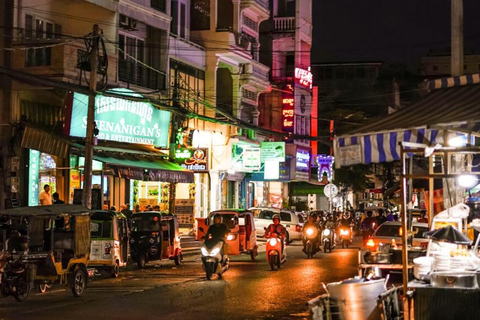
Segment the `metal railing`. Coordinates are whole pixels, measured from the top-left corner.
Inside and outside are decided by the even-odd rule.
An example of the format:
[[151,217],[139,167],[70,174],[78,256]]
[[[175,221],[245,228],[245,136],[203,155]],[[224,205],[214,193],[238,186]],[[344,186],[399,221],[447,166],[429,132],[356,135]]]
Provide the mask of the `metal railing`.
[[291,31],[295,30],[295,25],[296,25],[295,21],[295,17],[275,17],[274,20],[275,27],[275,31]]

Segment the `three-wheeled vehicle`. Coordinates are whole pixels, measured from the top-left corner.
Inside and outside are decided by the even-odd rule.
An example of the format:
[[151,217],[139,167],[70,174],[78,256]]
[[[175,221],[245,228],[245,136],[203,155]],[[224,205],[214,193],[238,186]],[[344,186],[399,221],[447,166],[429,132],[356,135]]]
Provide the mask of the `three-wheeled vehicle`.
[[91,230],[91,249],[88,263],[88,267],[105,268],[111,273],[112,277],[117,277],[119,273],[120,267],[126,267],[128,259],[129,244],[127,219],[122,213],[110,211],[94,211],[91,215],[90,232]]
[[225,209],[211,212],[208,218],[197,218],[197,239],[204,239],[208,230],[208,226],[213,222],[213,216],[217,214],[222,215],[222,220],[224,224],[226,224],[230,231],[226,239],[226,243],[228,246],[228,256],[244,254],[249,254],[252,260],[255,260],[258,255],[257,239],[253,213],[250,211],[242,209]]
[[87,285],[88,273],[86,268],[90,246],[90,221],[89,210],[79,205],[57,205],[13,208],[0,212],[1,226],[3,238],[3,247],[0,257],[1,261],[0,278],[1,292],[3,296],[12,295],[19,301],[26,299],[33,286],[43,287],[56,282],[69,285],[74,296],[79,297],[84,293]]
[[137,264],[140,269],[144,268],[146,264],[151,261],[156,261],[166,259],[174,260],[177,267],[183,259],[182,252],[180,245],[180,238],[178,220],[176,216],[159,212],[152,211],[148,212],[135,213],[131,215],[131,226],[130,243],[131,257]]

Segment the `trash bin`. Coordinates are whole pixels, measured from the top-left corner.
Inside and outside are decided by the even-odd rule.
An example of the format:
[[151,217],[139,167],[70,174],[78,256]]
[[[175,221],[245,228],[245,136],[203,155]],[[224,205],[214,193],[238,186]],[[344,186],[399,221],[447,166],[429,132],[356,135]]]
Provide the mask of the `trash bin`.
[[363,279],[353,279],[340,282],[327,284],[327,290],[330,296],[330,302],[332,317],[332,319],[341,320],[374,320],[381,319],[381,313],[377,306],[377,299],[379,295],[386,291],[386,279],[382,279],[366,281]]

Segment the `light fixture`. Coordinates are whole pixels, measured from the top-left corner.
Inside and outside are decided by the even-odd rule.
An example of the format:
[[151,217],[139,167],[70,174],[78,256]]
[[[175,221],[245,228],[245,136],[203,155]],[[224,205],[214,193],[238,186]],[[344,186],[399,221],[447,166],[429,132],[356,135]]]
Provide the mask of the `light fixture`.
[[472,188],[478,184],[478,179],[476,175],[472,175],[471,173],[466,172],[461,174],[458,178],[458,182],[460,186],[464,187],[469,189]]
[[448,141],[448,145],[452,147],[461,147],[466,145],[467,143],[467,137],[464,135],[460,135],[450,138]]

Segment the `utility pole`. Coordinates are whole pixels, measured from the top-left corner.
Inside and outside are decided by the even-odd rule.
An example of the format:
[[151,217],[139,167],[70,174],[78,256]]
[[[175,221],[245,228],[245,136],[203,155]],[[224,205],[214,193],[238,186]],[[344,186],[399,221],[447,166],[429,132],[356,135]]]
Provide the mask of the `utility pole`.
[[94,23],[92,35],[92,47],[90,55],[90,68],[91,66],[89,82],[89,95],[87,119],[87,123],[85,143],[85,152],[84,175],[83,183],[82,202],[85,207],[91,209],[92,191],[92,175],[93,147],[94,117],[95,107],[96,87],[97,81],[96,81],[98,58],[97,60],[99,38],[98,40],[99,30],[100,30],[98,25]]
[[[176,143],[176,139],[178,131],[179,126],[178,125],[178,118],[176,114],[172,112],[172,127],[170,141],[169,155],[170,159],[174,159],[175,155]],[[172,94],[173,98],[172,103],[173,101],[173,106],[177,111],[179,108],[179,92],[178,69],[179,68],[175,67],[174,76],[174,85]],[[175,211],[176,183],[170,182],[169,187],[169,213],[174,215]]]
[[451,0],[451,76],[459,76],[463,75],[464,71],[464,52],[463,29],[463,0]]

